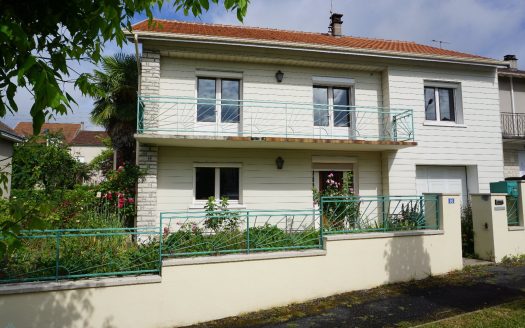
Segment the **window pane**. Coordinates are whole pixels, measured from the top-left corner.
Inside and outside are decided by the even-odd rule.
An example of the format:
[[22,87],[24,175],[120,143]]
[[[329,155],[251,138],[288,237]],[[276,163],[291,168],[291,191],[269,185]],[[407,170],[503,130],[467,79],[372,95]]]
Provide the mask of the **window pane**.
[[206,200],[210,197],[215,196],[215,168],[199,167],[196,170],[196,190],[195,192],[197,200]]
[[197,86],[197,97],[199,98],[197,106],[197,122],[215,122],[215,118],[216,104],[215,100],[216,96],[216,92],[215,79],[207,79],[199,78]]
[[333,101],[334,107],[333,105],[334,115],[334,127],[350,127],[350,119],[349,96],[349,89],[345,88],[333,88],[333,97],[334,97]]
[[447,88],[442,88],[438,89],[439,99],[440,121],[450,121],[455,122],[455,113],[454,94],[454,90]]
[[314,87],[313,91],[314,93],[314,126],[328,126],[329,124],[328,96],[328,88],[322,87]]
[[238,123],[240,116],[240,80],[221,80],[221,122],[230,123]]
[[220,197],[227,197],[231,200],[239,200],[239,168],[220,168]]
[[425,119],[428,120],[437,120],[436,113],[436,105],[435,92],[435,88],[425,87]]

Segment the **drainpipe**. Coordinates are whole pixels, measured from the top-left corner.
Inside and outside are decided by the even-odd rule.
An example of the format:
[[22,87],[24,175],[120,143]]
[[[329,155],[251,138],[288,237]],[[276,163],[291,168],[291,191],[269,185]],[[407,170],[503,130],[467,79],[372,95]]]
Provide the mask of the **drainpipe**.
[[[138,35],[135,33],[133,33],[134,37],[135,51],[137,67],[138,88],[137,92],[137,96],[140,97],[141,91],[141,66],[139,52],[138,39]],[[135,163],[138,164],[139,156],[139,143],[137,140],[136,145],[136,156]],[[137,125],[138,123],[138,105],[137,103]]]

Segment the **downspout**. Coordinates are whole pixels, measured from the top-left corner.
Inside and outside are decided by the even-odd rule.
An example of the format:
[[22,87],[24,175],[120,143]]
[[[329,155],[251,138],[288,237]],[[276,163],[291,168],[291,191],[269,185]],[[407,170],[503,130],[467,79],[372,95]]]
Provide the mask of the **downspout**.
[[[137,125],[138,127],[139,119],[139,108],[138,104],[139,102],[139,98],[141,94],[141,67],[139,51],[138,40],[138,35],[135,33],[133,33],[134,36],[135,52],[137,67],[138,88],[137,93]],[[136,156],[135,163],[139,164],[138,163],[139,147],[139,143],[137,140],[136,145]]]

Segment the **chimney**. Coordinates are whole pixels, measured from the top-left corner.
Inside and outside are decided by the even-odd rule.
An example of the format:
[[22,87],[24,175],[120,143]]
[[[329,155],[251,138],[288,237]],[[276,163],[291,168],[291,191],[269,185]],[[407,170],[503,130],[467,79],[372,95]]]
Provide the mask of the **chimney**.
[[84,123],[82,120],[80,123],[81,127],[80,130],[83,131],[84,129]]
[[336,13],[332,13],[330,17],[330,21],[329,32],[334,36],[342,36],[342,23],[343,23],[342,19],[343,15],[341,14]]
[[515,55],[505,55],[504,57],[504,61],[508,63],[511,69],[516,69],[518,68],[517,65],[518,60]]

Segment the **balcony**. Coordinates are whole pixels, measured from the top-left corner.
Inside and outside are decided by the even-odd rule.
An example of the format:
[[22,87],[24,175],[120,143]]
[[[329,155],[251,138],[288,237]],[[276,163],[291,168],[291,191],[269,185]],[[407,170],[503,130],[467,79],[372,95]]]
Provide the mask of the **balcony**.
[[518,139],[525,138],[525,113],[501,113],[501,124],[502,134],[503,138],[508,139]]
[[[220,147],[290,148],[327,149],[358,149],[368,145],[376,145],[376,150],[385,149],[396,149],[416,145],[414,141],[413,114],[411,109],[396,109],[353,106],[336,106],[320,104],[246,100],[220,100],[180,97],[140,96],[138,105],[137,132],[136,139],[142,142],[166,145],[180,145],[203,147],[209,146]],[[256,146],[254,141],[261,141]]]

